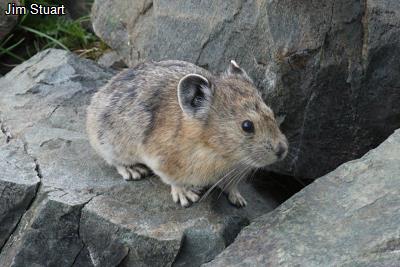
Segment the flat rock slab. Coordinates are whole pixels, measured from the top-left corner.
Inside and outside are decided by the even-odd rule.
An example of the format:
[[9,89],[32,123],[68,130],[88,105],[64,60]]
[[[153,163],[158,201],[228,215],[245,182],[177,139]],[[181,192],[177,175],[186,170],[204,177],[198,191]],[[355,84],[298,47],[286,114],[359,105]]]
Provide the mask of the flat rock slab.
[[[197,266],[211,260],[231,243],[241,229],[256,217],[270,211],[279,204],[270,192],[255,190],[251,184],[244,184],[242,190],[249,203],[248,208],[238,209],[228,204],[225,196],[213,195],[202,202],[185,209],[172,202],[169,187],[161,183],[157,177],[150,177],[140,181],[126,182],[110,167],[94,153],[87,140],[85,132],[85,110],[91,95],[115,73],[92,62],[78,57],[65,51],[52,49],[40,53],[17,67],[0,80],[1,95],[0,99],[1,123],[3,145],[0,149],[0,158],[9,161],[18,162],[7,167],[9,171],[0,175],[0,190],[3,184],[8,183],[15,187],[20,184],[24,184],[23,195],[10,197],[8,193],[1,195],[0,201],[15,201],[5,212],[5,217],[14,216],[5,232],[0,228],[0,241],[6,242],[0,254],[0,266],[31,266],[35,265],[54,266],[160,266]],[[40,183],[39,191],[35,191]]]
[[398,130],[377,148],[371,151],[360,159],[342,165],[334,171],[319,179],[272,212],[262,216],[242,231],[233,244],[229,247],[213,261],[205,266],[347,266],[399,266],[400,258],[400,130]]

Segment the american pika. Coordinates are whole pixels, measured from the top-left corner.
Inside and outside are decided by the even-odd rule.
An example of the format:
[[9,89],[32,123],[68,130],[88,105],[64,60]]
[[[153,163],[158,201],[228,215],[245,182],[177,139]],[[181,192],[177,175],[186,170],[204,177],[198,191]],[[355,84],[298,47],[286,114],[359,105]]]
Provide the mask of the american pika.
[[235,61],[231,61],[225,73],[215,76],[206,70],[188,62],[172,60],[157,62],[145,62],[119,73],[94,95],[87,110],[87,132],[91,144],[98,154],[102,156],[108,164],[112,165],[125,180],[134,180],[142,178],[152,171],[165,183],[171,186],[171,193],[174,201],[184,206],[199,200],[199,195],[194,188],[206,186],[219,185],[226,192],[231,203],[238,206],[243,206],[247,203],[238,190],[238,180],[252,169],[266,166],[284,158],[288,149],[288,142],[280,130],[271,109],[264,103],[260,94],[247,74]]

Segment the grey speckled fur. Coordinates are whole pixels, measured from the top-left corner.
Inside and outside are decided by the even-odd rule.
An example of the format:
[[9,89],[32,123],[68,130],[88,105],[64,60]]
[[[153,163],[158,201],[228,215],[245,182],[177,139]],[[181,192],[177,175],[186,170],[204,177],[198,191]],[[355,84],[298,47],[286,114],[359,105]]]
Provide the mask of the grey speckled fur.
[[[97,95],[98,102],[93,101],[92,111],[101,110],[101,114],[97,114],[98,118],[99,129],[98,136],[101,143],[103,138],[119,137],[121,128],[115,128],[112,122],[119,121],[121,117],[125,118],[129,118],[131,124],[141,126],[132,128],[131,136],[135,136],[136,142],[145,142],[154,127],[154,116],[162,108],[160,105],[164,99],[168,98],[167,92],[162,88],[176,89],[168,86],[175,83],[185,75],[191,73],[196,73],[211,77],[208,72],[192,64],[181,61],[172,61],[144,63],[140,64],[135,67],[122,72],[120,75],[116,76],[106,88]],[[155,90],[142,90],[142,88],[155,88]],[[132,103],[128,110],[126,109],[127,103]],[[106,130],[108,134],[104,134]]]

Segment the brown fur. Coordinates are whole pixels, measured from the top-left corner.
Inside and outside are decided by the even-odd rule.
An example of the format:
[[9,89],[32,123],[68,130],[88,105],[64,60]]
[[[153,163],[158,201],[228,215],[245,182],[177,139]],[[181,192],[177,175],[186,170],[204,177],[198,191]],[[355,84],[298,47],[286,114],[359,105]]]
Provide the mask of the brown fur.
[[[179,61],[161,61],[144,63],[120,73],[94,95],[87,111],[87,130],[90,142],[96,151],[110,164],[122,168],[141,164],[146,165],[165,182],[174,187],[203,186],[214,184],[225,174],[236,166],[241,164],[259,167],[273,163],[278,159],[275,153],[279,142],[287,149],[287,142],[277,125],[272,111],[267,107],[246,73],[235,64],[231,64],[227,72],[219,77],[213,75],[207,71],[190,63]],[[178,96],[178,85],[184,76],[192,73],[200,75],[209,82],[212,99],[210,106],[200,119],[184,112]],[[255,134],[247,134],[240,128],[243,120],[250,120],[254,123]]]

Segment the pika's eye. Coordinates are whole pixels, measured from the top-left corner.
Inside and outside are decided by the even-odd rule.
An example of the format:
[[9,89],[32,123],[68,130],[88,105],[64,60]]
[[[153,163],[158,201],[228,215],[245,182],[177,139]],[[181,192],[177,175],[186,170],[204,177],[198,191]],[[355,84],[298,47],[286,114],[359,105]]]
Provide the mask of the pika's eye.
[[244,122],[243,120],[242,127],[243,131],[247,132],[248,133],[254,133],[254,126],[253,122],[249,120],[245,120]]

